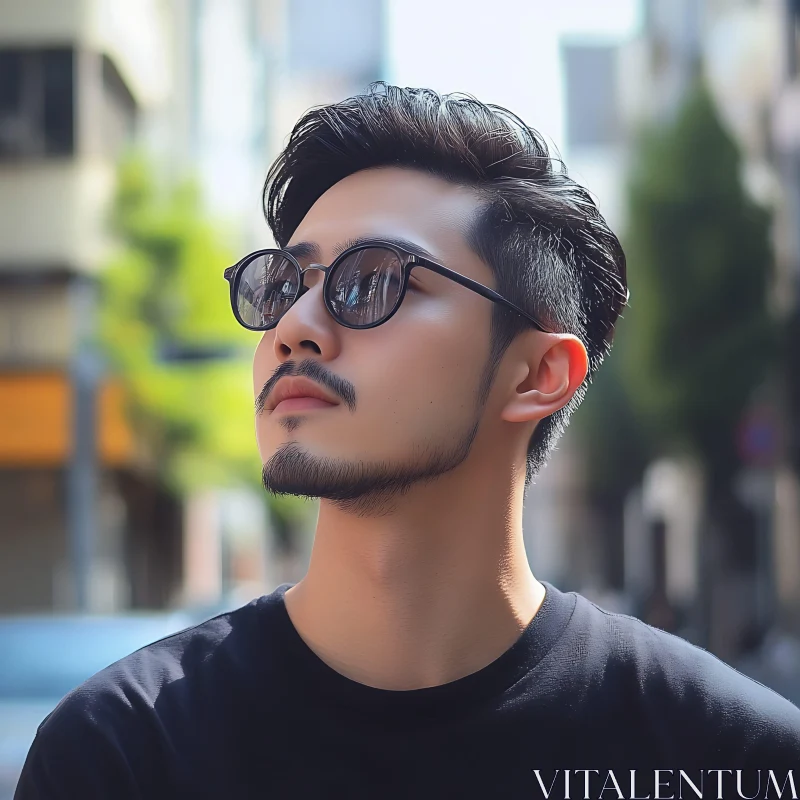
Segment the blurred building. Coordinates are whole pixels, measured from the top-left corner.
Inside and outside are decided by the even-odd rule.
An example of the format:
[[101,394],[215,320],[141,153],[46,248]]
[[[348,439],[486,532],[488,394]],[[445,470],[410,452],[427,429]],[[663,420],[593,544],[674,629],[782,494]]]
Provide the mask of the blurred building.
[[[559,36],[564,123],[562,148],[571,174],[590,189],[613,229],[624,231],[626,223],[625,189],[635,137],[642,126],[670,121],[701,68],[709,82],[721,116],[743,152],[743,182],[752,195],[776,208],[775,241],[777,274],[774,294],[776,314],[789,314],[797,306],[800,257],[800,100],[798,33],[799,2],[793,0],[641,0],[638,32],[620,34],[594,26],[563,28]],[[734,657],[744,629],[765,631],[774,624],[797,632],[800,612],[800,493],[791,453],[798,435],[789,433],[782,452],[758,457],[741,473],[741,497],[755,514],[758,557],[742,575],[716,570],[714,552],[704,550],[702,477],[693,463],[664,460],[652,465],[626,503],[619,530],[583,501],[580,445],[568,431],[525,506],[526,542],[537,573],[614,606],[644,616],[648,602],[662,608],[662,622],[682,618],[687,626],[679,632],[704,642],[726,657]],[[788,414],[790,428],[800,429],[800,392],[791,389],[799,370],[787,364],[788,384],[783,409],[767,386],[766,396],[776,414]],[[753,425],[774,424],[758,419],[754,408]]]
[[713,0],[707,0],[711,14],[702,42],[706,74],[722,118],[739,145],[744,159],[743,179],[752,196],[774,209],[773,240],[775,267],[771,302],[774,313],[781,321],[785,338],[780,368],[765,390],[763,426],[776,445],[761,462],[752,464],[742,475],[741,494],[761,520],[758,555],[755,567],[756,608],[761,626],[766,632],[763,644],[742,663],[743,670],[800,703],[800,364],[795,343],[800,332],[800,3],[796,0]]
[[168,527],[159,540],[135,535],[141,498],[157,506],[163,499],[156,487],[146,487],[127,469],[134,450],[119,387],[105,377],[91,346],[96,275],[106,252],[105,218],[114,183],[116,157],[133,135],[140,110],[159,96],[162,80],[163,25],[159,2],[119,3],[108,0],[1,0],[0,11],[0,369],[0,609],[8,611],[77,605],[109,609],[131,602],[127,564],[161,565],[139,584],[150,587],[153,600],[167,590],[175,560]]
[[188,171],[198,174],[210,212],[230,225],[243,248],[267,247],[269,236],[261,209],[261,191],[268,166],[281,149],[296,121],[312,106],[345,98],[382,77],[383,0],[343,0],[334,4],[312,0],[171,0],[169,6],[169,55],[171,82],[169,102],[149,110],[142,128],[142,137],[153,151],[162,155],[164,168],[176,177]]
[[[627,148],[620,112],[622,93],[620,85],[619,54],[633,33],[629,26],[603,31],[573,25],[560,33],[559,44],[563,99],[563,153],[570,175],[590,191],[612,230],[622,232],[625,225],[624,177],[627,166]],[[528,527],[536,534],[529,537],[529,548],[533,565],[544,578],[554,569],[554,576],[563,586],[579,591],[611,610],[632,611],[631,597],[625,594],[623,578],[625,553],[624,531],[620,520],[608,519],[588,502],[580,438],[573,427],[568,429],[551,462],[543,473],[526,512]],[[554,562],[546,553],[559,553],[560,557]],[[554,515],[559,522],[555,525],[547,520]]]
[[[795,0],[645,0],[641,35],[619,49],[616,62],[620,137],[629,144],[641,125],[665,123],[672,117],[701,69],[714,97],[721,118],[740,148],[743,160],[742,179],[751,196],[775,209],[774,243],[777,268],[772,302],[776,314],[785,318],[797,308],[800,255],[800,168],[800,111],[798,73],[798,21],[800,6]],[[743,502],[751,508],[757,521],[757,559],[742,573],[718,569],[721,541],[708,548],[708,532],[702,530],[702,492],[696,491],[701,478],[691,463],[662,462],[653,466],[628,505],[625,539],[625,587],[632,596],[641,598],[644,587],[663,586],[665,599],[672,608],[686,611],[697,624],[695,634],[716,652],[730,659],[738,654],[743,629],[764,632],[774,626],[797,631],[800,608],[800,493],[791,451],[796,437],[800,393],[790,391],[797,370],[787,364],[788,393],[779,376],[755,402],[752,418],[742,424],[766,426],[766,440],[785,440],[775,451],[753,454],[752,463],[741,472],[739,488]],[[767,407],[767,419],[758,418],[761,407]]]
[[[149,475],[126,420],[124,392],[107,374],[92,344],[97,298],[96,275],[109,255],[108,218],[119,154],[133,142],[153,153],[165,182],[198,175],[210,213],[226,224],[242,251],[271,244],[261,211],[260,195],[266,170],[298,118],[309,106],[345,97],[381,77],[382,3],[365,0],[336,4],[281,0],[142,0],[134,4],[108,0],[0,0],[0,469],[0,611],[70,607],[101,609],[210,601],[227,590],[231,578],[255,584],[262,579],[264,525],[241,525],[241,519],[255,519],[253,498],[238,492],[206,492],[190,498],[175,498]],[[307,561],[308,542],[301,543],[292,563],[301,575]]]
[[[175,178],[190,170],[199,176],[207,204],[214,217],[225,221],[242,253],[274,244],[262,213],[261,194],[267,169],[282,148],[295,123],[311,106],[343,99],[382,77],[383,0],[344,0],[335,4],[304,0],[174,0],[170,3],[172,72],[174,79],[169,103],[148,113],[142,134]],[[267,523],[268,541],[259,540],[252,523],[259,499],[242,491],[208,490],[184,499],[182,600],[189,603],[209,602],[229,591],[237,565],[249,565],[241,583],[255,587],[299,580],[307,568],[312,539],[310,533],[297,530],[288,538],[276,534],[276,528]]]

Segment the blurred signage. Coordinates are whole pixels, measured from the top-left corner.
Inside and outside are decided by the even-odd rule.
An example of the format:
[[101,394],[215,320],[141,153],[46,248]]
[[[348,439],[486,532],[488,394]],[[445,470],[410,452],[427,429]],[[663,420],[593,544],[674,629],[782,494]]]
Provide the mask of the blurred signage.
[[[72,394],[69,376],[63,373],[24,373],[0,375],[0,466],[56,466],[65,464],[70,458],[72,439]],[[120,384],[107,380],[101,384],[98,396],[97,430],[99,457],[103,464],[113,466],[129,462],[133,452],[133,438],[124,413],[124,393]]]
[[744,462],[753,466],[769,467],[775,463],[778,453],[778,428],[775,416],[768,405],[758,405],[751,409],[744,415],[738,430],[738,448],[740,456]]

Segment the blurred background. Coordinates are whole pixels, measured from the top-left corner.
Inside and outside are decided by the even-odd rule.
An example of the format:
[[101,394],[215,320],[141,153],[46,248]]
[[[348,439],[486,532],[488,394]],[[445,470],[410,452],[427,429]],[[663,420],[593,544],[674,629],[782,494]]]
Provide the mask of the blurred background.
[[[2,725],[22,731],[63,688],[155,637],[303,577],[317,507],[294,499],[271,501],[262,489],[253,429],[250,360],[258,335],[239,329],[232,317],[222,270],[251,249],[272,246],[259,201],[265,172],[303,110],[362,91],[374,80],[471,94],[509,108],[546,135],[578,181],[587,186],[627,249],[632,301],[618,327],[616,344],[550,463],[528,493],[525,512],[526,545],[535,575],[694,641],[800,703],[800,185],[800,1],[789,0],[496,0],[489,16],[479,3],[446,0],[0,0],[0,665],[0,776],[31,740],[2,738]],[[22,724],[20,707],[33,696],[46,699]]]

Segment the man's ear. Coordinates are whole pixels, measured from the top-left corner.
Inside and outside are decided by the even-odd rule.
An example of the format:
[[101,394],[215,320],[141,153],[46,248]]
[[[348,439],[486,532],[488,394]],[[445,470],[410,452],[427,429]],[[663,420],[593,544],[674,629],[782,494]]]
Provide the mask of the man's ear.
[[566,405],[583,382],[588,371],[588,356],[585,346],[576,336],[569,334],[538,334],[546,337],[544,347],[531,348],[526,363],[525,375],[506,404],[501,414],[503,420],[511,422],[537,421],[554,413]]

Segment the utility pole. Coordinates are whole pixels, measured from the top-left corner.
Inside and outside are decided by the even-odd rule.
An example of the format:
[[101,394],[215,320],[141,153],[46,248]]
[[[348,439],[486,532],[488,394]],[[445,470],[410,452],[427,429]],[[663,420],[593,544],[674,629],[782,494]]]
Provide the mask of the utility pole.
[[96,532],[97,458],[97,390],[100,374],[99,362],[92,343],[96,301],[94,281],[90,278],[80,277],[74,280],[71,289],[75,347],[71,368],[71,418],[72,444],[67,473],[67,491],[66,495],[69,548],[71,567],[73,602],[77,611],[84,613],[90,610],[91,600],[90,593],[93,551]]
[[800,357],[797,353],[797,338],[800,334],[800,53],[800,0],[780,0],[781,62],[780,79],[772,122],[772,133],[783,204],[780,217],[780,263],[787,299],[785,313],[782,374],[783,412],[786,430],[784,460],[793,488],[794,502],[784,497],[783,503],[789,506],[789,515],[780,527],[779,535],[781,552],[775,561],[780,591],[780,621],[783,627],[800,633],[800,611],[797,607],[800,593],[795,564],[800,548],[800,532],[797,527],[800,510],[800,371]]

